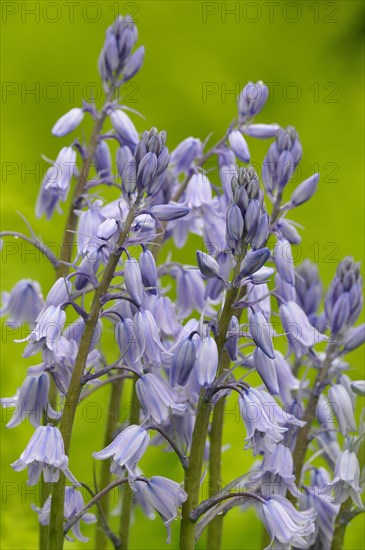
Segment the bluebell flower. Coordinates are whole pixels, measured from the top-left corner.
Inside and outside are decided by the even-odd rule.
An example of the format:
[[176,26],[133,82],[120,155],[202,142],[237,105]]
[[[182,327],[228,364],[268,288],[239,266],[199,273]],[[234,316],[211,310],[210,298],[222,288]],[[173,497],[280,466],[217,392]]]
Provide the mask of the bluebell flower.
[[33,327],[35,321],[43,307],[44,302],[39,282],[28,279],[21,279],[12,289],[10,292],[2,292],[2,299],[3,303],[0,312],[0,316],[8,316],[7,323],[19,326],[23,323],[26,323]]
[[243,126],[241,130],[243,133],[255,138],[266,139],[271,138],[275,136],[280,127],[278,124],[274,123],[272,124],[251,124]]
[[243,122],[250,119],[261,111],[267,101],[269,92],[267,86],[262,82],[260,81],[256,83],[249,82],[243,89],[240,94],[238,104],[238,109],[240,118]]
[[178,404],[175,400],[176,396],[173,391],[162,378],[150,373],[140,377],[136,384],[136,390],[138,398],[142,406],[147,419],[150,419],[158,425],[166,421],[171,413],[182,414],[186,409],[186,405],[182,404]]
[[316,521],[315,523],[316,531],[314,539],[322,550],[330,550],[333,535],[335,520],[339,511],[340,505],[330,501],[327,496],[323,494],[323,488],[327,485],[330,480],[328,472],[322,467],[318,468],[311,468],[310,473],[310,487],[304,486],[300,499],[300,508],[305,510],[314,508],[316,513]]
[[279,234],[282,237],[287,240],[292,244],[300,244],[302,240],[301,236],[296,228],[296,224],[290,220],[282,217],[275,223],[275,229]]
[[360,471],[359,462],[355,453],[346,449],[346,450],[339,455],[335,466],[334,479],[328,483],[327,487],[323,490],[324,494],[334,494],[335,501],[341,503],[346,501],[350,497],[351,497],[355,505],[362,509],[363,509],[363,504],[359,495],[364,491],[359,485]]
[[129,58],[123,69],[123,80],[126,81],[130,80],[141,68],[143,64],[145,54],[145,50],[144,46],[140,46]]
[[275,362],[277,378],[279,389],[279,395],[283,403],[287,404],[293,401],[292,394],[291,392],[299,389],[300,385],[299,379],[295,377],[293,373],[289,364],[284,357],[279,351],[275,351]]
[[44,312],[48,307],[53,306],[62,306],[64,302],[68,301],[71,294],[72,289],[72,285],[70,280],[61,277],[58,278],[49,291],[46,297],[45,303],[42,311]]
[[198,348],[195,365],[195,372],[198,383],[202,386],[208,386],[213,383],[217,372],[218,364],[218,349],[215,340],[212,336],[208,335],[203,337]]
[[150,208],[151,213],[155,216],[161,221],[167,221],[176,220],[186,216],[189,212],[189,208],[186,207],[179,204],[173,203],[162,205],[155,205]]
[[172,388],[177,384],[185,386],[195,365],[197,354],[197,346],[192,335],[189,335],[189,337],[181,339],[177,345],[176,349],[174,351],[174,355],[170,371],[170,381]]
[[247,436],[248,446],[252,447],[254,454],[265,452],[271,452],[276,444],[283,440],[283,435],[288,429],[281,425],[273,417],[268,414],[257,392],[254,388],[243,391],[239,400],[240,412],[247,429]]
[[250,154],[247,143],[241,132],[236,129],[229,134],[228,138],[230,146],[237,158],[243,162],[248,163],[250,162]]
[[361,311],[363,302],[362,289],[363,280],[360,274],[360,266],[350,257],[346,257],[340,263],[337,268],[336,273],[325,299],[325,308],[327,319],[333,334],[341,332],[345,333],[356,321]]
[[219,277],[220,273],[220,267],[218,263],[215,258],[206,253],[201,252],[199,249],[196,253],[198,265],[202,275],[208,278]]
[[270,256],[270,250],[267,248],[261,248],[263,249],[249,251],[246,255],[241,264],[240,268],[239,279],[242,279],[252,275],[262,268]]
[[301,183],[295,190],[292,195],[290,200],[290,204],[294,206],[298,206],[309,200],[314,194],[317,188],[319,179],[319,175],[320,174],[316,173]]
[[91,455],[98,460],[104,460],[113,456],[113,460],[110,468],[111,472],[119,476],[123,474],[124,468],[126,468],[131,479],[134,479],[136,475],[136,468],[138,463],[144,454],[148,446],[150,439],[148,432],[138,425],[131,425],[124,429],[109,445],[99,452],[95,452]]
[[185,192],[183,204],[189,208],[199,208],[204,205],[208,204],[212,199],[212,190],[210,182],[207,176],[199,172],[200,173],[193,174],[189,181],[188,185]]
[[338,421],[338,425],[342,435],[346,435],[350,432],[356,431],[356,425],[354,417],[354,411],[350,396],[344,387],[339,384],[335,384],[330,387],[328,394],[328,398],[334,413]]
[[65,454],[64,449],[64,444],[60,430],[56,427],[48,425],[38,427],[32,436],[26,448],[23,452],[18,460],[11,464],[12,468],[16,471],[21,471],[28,467],[29,479],[27,483],[34,486],[39,480],[41,473],[43,473],[45,483],[53,483],[58,482],[60,471],[75,485],[79,484],[68,468],[68,458]]
[[264,315],[261,311],[253,311],[250,316],[249,321],[249,328],[251,337],[257,346],[268,358],[274,359],[275,357],[272,341],[271,332],[271,327]]
[[170,524],[177,518],[178,508],[184,503],[188,496],[180,484],[163,476],[153,476],[147,483],[143,483],[137,480],[136,484],[143,493],[148,503],[161,517],[168,531],[168,537],[167,541],[169,544],[171,535]]
[[63,147],[59,153],[56,160],[47,171],[43,179],[36,204],[36,216],[41,217],[44,213],[49,220],[60,200],[64,202],[67,198],[70,185],[76,166],[76,153],[72,147]]
[[282,304],[279,309],[280,315],[288,340],[290,347],[298,357],[305,353],[305,349],[325,340],[326,340],[326,336],[322,334],[314,327],[310,323],[303,310],[294,301],[289,301],[289,302]]
[[188,269],[180,268],[176,270],[176,280],[177,300],[176,302],[179,318],[186,318],[194,310],[201,312],[205,306],[204,293],[205,291],[203,279],[197,269]]
[[259,468],[253,471],[252,475],[250,475],[250,482],[255,482],[259,483],[261,493],[266,498],[272,497],[276,495],[285,495],[288,489],[294,496],[298,495],[298,490],[295,484],[295,477],[293,473],[293,461],[290,449],[282,444],[278,444],[273,447],[272,452],[265,452],[263,461]]
[[346,334],[344,340],[344,349],[346,352],[351,351],[361,346],[365,341],[365,325],[364,323],[356,327],[349,329]]
[[352,381],[351,384],[352,391],[356,394],[361,396],[365,396],[365,380],[359,380],[355,381]]
[[152,294],[157,294],[157,270],[155,260],[153,255],[150,250],[144,249],[140,255],[139,262],[143,284],[146,288]]
[[302,149],[297,132],[293,127],[289,126],[285,130],[280,128],[276,134],[276,140],[270,147],[264,161],[262,171],[262,177],[264,182],[265,188],[269,195],[278,190],[282,190],[290,180],[302,156]]
[[315,325],[317,318],[317,311],[322,299],[323,293],[323,287],[319,277],[318,267],[307,259],[303,263],[296,268],[297,276],[295,277],[296,299],[297,303],[306,314],[310,322]]
[[269,357],[262,349],[256,348],[253,355],[254,365],[262,380],[267,388],[271,394],[275,395],[279,394],[279,388],[277,375],[276,368],[275,356],[273,353],[273,358]]
[[105,140],[100,140],[97,145],[94,156],[95,167],[97,172],[102,180],[108,180],[111,176],[111,168],[112,162],[110,150],[108,145]]
[[16,396],[12,398],[2,398],[0,401],[3,407],[15,407],[14,413],[11,419],[6,425],[7,429],[17,426],[27,417],[34,427],[37,427],[41,424],[43,412],[47,410],[48,404],[48,395],[50,383],[48,374],[44,373],[39,376],[26,376],[26,377]]
[[292,546],[303,549],[311,546],[312,540],[312,536],[315,531],[315,513],[314,509],[309,509],[305,511],[298,511],[287,499],[282,496],[277,495],[266,501],[262,506],[260,515],[271,539],[269,546],[267,548],[275,547],[284,548],[288,548]]
[[138,261],[134,258],[130,258],[125,261],[124,266],[124,280],[127,290],[131,297],[136,303],[138,306],[142,306],[143,294],[143,285],[141,271]]
[[[73,487],[66,486],[65,490],[64,511],[64,519],[69,520],[84,508],[84,500],[81,492]],[[84,513],[81,519],[72,526],[70,530],[77,541],[84,542],[90,540],[81,533],[80,524],[81,521],[87,524],[91,524],[96,523],[97,519],[94,513]],[[38,515],[39,523],[44,526],[50,524],[50,517],[52,498],[50,495],[46,500],[42,508],[40,508],[32,504],[31,507]],[[72,542],[73,540],[67,533],[66,539]]]
[[294,286],[295,280],[294,266],[291,248],[290,243],[285,239],[278,239],[274,249],[274,261],[277,268],[278,272],[282,278],[285,282]]
[[137,131],[133,123],[128,115],[121,109],[117,109],[112,111],[110,115],[110,119],[113,126],[118,135],[123,141],[127,145],[133,147],[137,145],[139,138]]
[[141,349],[142,355],[152,364],[158,366],[160,365],[162,361],[168,360],[169,354],[162,344],[159,335],[158,328],[152,313],[148,310],[141,310],[135,315],[134,320],[136,328],[136,333]]
[[28,357],[38,352],[42,347],[46,347],[52,351],[60,338],[66,319],[66,313],[58,306],[56,307],[52,305],[47,308],[37,319],[35,326],[30,335],[25,339],[28,343],[24,351],[23,356]]
[[62,137],[73,131],[77,127],[79,126],[82,121],[84,117],[84,113],[83,109],[79,108],[73,108],[65,114],[56,122],[52,129],[52,134],[57,137]]
[[178,175],[181,173],[187,173],[192,166],[195,160],[203,154],[203,148],[200,139],[191,137],[188,137],[179,144],[171,154],[171,163],[174,175]]
[[136,328],[133,319],[127,318],[123,318],[116,324],[115,329],[116,340],[118,344],[121,354],[121,356],[128,366],[132,367],[138,366],[143,353],[142,347],[136,333]]

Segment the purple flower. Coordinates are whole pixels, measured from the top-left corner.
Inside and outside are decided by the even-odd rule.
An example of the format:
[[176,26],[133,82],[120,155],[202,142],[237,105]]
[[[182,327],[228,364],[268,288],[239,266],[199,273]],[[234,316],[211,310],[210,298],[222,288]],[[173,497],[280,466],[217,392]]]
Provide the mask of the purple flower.
[[152,314],[149,310],[142,310],[136,314],[134,318],[134,322],[136,327],[136,333],[141,349],[142,355],[144,355],[148,361],[154,365],[159,366],[161,362],[167,360],[169,356],[169,354],[162,345],[155,320]]
[[309,200],[314,194],[317,188],[318,183],[319,179],[319,174],[317,173],[312,176],[303,182],[296,188],[291,197],[290,201],[293,206],[297,206]]
[[335,496],[335,500],[341,503],[346,501],[350,497],[351,497],[355,505],[362,509],[364,508],[359,494],[364,490],[359,487],[360,468],[356,453],[346,450],[338,456],[335,467],[334,479],[330,482],[324,490],[324,494],[331,494],[333,490]]
[[350,432],[356,431],[356,425],[354,417],[354,411],[351,399],[345,388],[339,384],[335,384],[330,387],[328,394],[328,398],[334,413],[338,421],[339,428],[343,436],[346,435]]
[[274,359],[275,357],[272,341],[271,334],[271,328],[263,313],[259,311],[253,311],[250,317],[249,323],[250,333],[253,340],[258,347],[269,358]]
[[315,512],[313,508],[305,511],[299,511],[284,497],[278,495],[268,500],[262,505],[261,516],[265,526],[271,539],[270,544],[267,548],[271,548],[273,544],[288,547],[292,546],[300,548],[309,548],[312,542],[312,535],[315,531]]
[[140,377],[136,384],[136,389],[137,395],[147,418],[153,420],[158,425],[166,421],[171,413],[182,414],[186,409],[186,405],[176,403],[173,391],[163,379],[153,374],[147,374]]
[[58,307],[50,306],[40,314],[36,321],[35,327],[31,333],[26,339],[29,342],[24,351],[23,356],[28,357],[35,354],[44,346],[53,351],[59,339],[60,339],[66,318],[66,313]]
[[126,145],[130,145],[134,147],[138,144],[139,138],[137,131],[133,123],[127,114],[121,109],[118,109],[111,112],[110,117],[111,122],[115,130],[120,138],[124,141]]
[[272,123],[274,124],[251,124],[242,128],[242,132],[252,137],[263,139],[271,138],[275,136],[280,127],[278,124]]
[[177,384],[185,386],[195,365],[197,353],[197,347],[192,334],[188,338],[180,340],[176,348],[170,372],[170,381],[172,388]]
[[245,139],[242,135],[240,131],[235,130],[230,133],[228,137],[230,146],[237,158],[243,162],[248,163],[250,162],[250,153]]
[[212,190],[210,182],[207,176],[199,172],[199,173],[193,175],[190,179],[187,187],[183,204],[189,208],[199,208],[204,205],[208,204],[212,199]]
[[32,436],[25,450],[21,455],[19,459],[13,463],[11,465],[15,471],[21,471],[28,467],[29,479],[27,483],[34,486],[37,483],[42,471],[45,483],[54,483],[58,481],[61,470],[67,478],[75,485],[79,485],[77,481],[68,468],[68,458],[65,454],[64,449],[64,445],[61,433],[59,429],[50,425],[38,427]]
[[276,140],[270,147],[264,161],[262,171],[262,175],[265,187],[269,195],[276,190],[282,190],[290,180],[302,156],[302,148],[295,128],[288,126],[285,130],[281,128],[276,132]]
[[136,475],[135,471],[138,463],[144,454],[148,446],[150,440],[150,436],[142,427],[135,425],[131,425],[122,431],[107,447],[100,451],[92,454],[93,457],[99,460],[104,460],[113,456],[113,460],[110,468],[111,472],[119,476],[123,475],[123,469],[126,468],[132,480]]
[[260,81],[256,83],[249,82],[243,89],[239,97],[238,108],[240,118],[244,121],[248,120],[261,111],[265,104],[268,98],[268,88],[263,84],[264,83]]
[[213,257],[208,254],[198,250],[196,253],[198,265],[202,275],[208,278],[219,277],[220,273],[220,268],[218,262]]
[[303,348],[311,347],[316,344],[325,340],[326,340],[326,336],[319,333],[319,331],[311,325],[307,317],[301,308],[294,301],[290,301],[280,306],[279,310],[281,319],[288,338],[289,345],[295,352],[298,357],[303,353]]
[[187,173],[192,166],[195,160],[203,154],[203,148],[200,140],[196,138],[190,137],[182,141],[176,148],[172,153],[171,158],[171,162],[173,169],[174,175],[178,175],[181,173]]
[[136,484],[142,492],[147,502],[152,508],[156,510],[161,517],[168,531],[168,537],[167,541],[169,544],[171,534],[170,529],[170,525],[177,517],[178,509],[188,497],[187,493],[184,490],[179,484],[167,478],[160,476],[153,476],[146,484],[137,480]]
[[139,264],[135,258],[130,258],[125,261],[124,266],[124,280],[127,290],[131,297],[136,303],[138,306],[142,306],[143,292],[143,285],[141,271]]
[[3,305],[0,311],[0,316],[8,315],[7,324],[13,324],[17,326],[26,323],[33,326],[36,319],[42,309],[44,303],[39,283],[28,279],[22,279],[16,284],[10,292],[3,292],[2,297],[3,301]]
[[276,265],[278,272],[282,278],[285,282],[294,286],[295,282],[294,266],[293,261],[290,243],[285,239],[279,239],[275,245],[274,254],[274,261]]
[[[65,489],[64,512],[64,516],[65,520],[69,520],[76,514],[84,508],[84,500],[81,492],[72,487],[67,486]],[[84,513],[79,521],[78,521],[71,527],[71,531],[77,541],[86,542],[90,540],[82,534],[80,528],[80,524],[81,520],[87,524],[91,524],[96,523],[97,519],[93,513]],[[32,504],[31,507],[38,515],[39,523],[44,526],[50,524],[50,517],[52,497],[50,495],[45,502],[42,508],[39,508]],[[65,535],[67,540],[72,541],[72,539],[69,535]]]
[[19,425],[27,416],[33,426],[37,427],[41,424],[43,412],[48,408],[48,395],[50,383],[48,374],[46,373],[39,376],[26,376],[24,381],[16,396],[12,398],[2,398],[0,401],[3,407],[16,407],[13,416],[6,426],[8,429]]
[[262,463],[258,470],[255,470],[250,477],[250,481],[259,482],[262,495],[266,498],[272,497],[276,495],[285,494],[287,489],[294,495],[298,495],[298,490],[295,484],[295,477],[293,473],[293,461],[290,449],[282,444],[276,444],[273,448],[272,452],[266,452]]
[[140,46],[131,56],[124,67],[123,72],[123,80],[126,81],[130,80],[139,71],[142,66],[144,59],[145,54],[145,50],[144,46]]
[[52,129],[52,134],[57,137],[62,137],[73,131],[76,127],[80,125],[84,117],[84,113],[82,109],[78,108],[73,108],[60,118],[55,124]]
[[279,388],[277,375],[276,368],[275,355],[271,358],[263,351],[259,348],[256,348],[253,357],[254,361],[254,365],[265,385],[271,394],[275,395],[279,394]]
[[208,336],[203,337],[199,346],[195,364],[195,372],[198,383],[202,386],[208,386],[213,383],[217,372],[218,364],[218,351],[216,342],[212,336],[208,335]]

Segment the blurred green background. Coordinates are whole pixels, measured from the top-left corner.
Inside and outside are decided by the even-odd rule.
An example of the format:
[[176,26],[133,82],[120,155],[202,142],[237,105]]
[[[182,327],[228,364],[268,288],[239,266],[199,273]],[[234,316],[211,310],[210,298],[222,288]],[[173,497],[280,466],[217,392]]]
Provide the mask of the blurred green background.
[[[295,211],[294,219],[303,226],[303,244],[295,250],[297,260],[308,257],[317,262],[325,284],[331,280],[339,259],[350,254],[361,260],[364,250],[364,210],[363,57],[362,40],[363,2],[346,0],[339,2],[205,2],[195,1],[87,2],[2,2],[1,63],[2,67],[1,134],[1,199],[2,229],[27,230],[16,211],[25,215],[45,241],[57,245],[62,235],[64,218],[56,214],[51,222],[33,219],[34,204],[46,164],[41,155],[54,159],[61,145],[69,144],[70,138],[55,139],[49,132],[55,121],[73,106],[80,106],[82,97],[96,97],[100,106],[101,91],[96,65],[106,29],[117,13],[131,13],[137,22],[141,42],[147,47],[143,70],[122,92],[126,104],[144,114],[146,122],[132,115],[139,130],[156,126],[167,131],[170,150],[190,134],[203,140],[213,131],[213,140],[221,137],[236,111],[235,98],[246,81],[264,80],[270,86],[270,100],[256,121],[295,125],[300,135],[304,152],[297,183],[318,169],[322,173],[319,190],[311,202]],[[9,432],[4,428],[10,412],[3,410],[1,423],[2,499],[1,547],[5,549],[32,549],[37,547],[37,520],[29,505],[37,500],[37,494],[25,485],[26,472],[16,474],[9,466],[22,452],[33,430],[28,422]],[[107,387],[79,414],[70,456],[70,468],[77,478],[93,482],[91,451],[101,449],[108,391]],[[2,290],[8,290],[22,277],[38,278],[46,295],[53,281],[52,268],[29,248],[7,240],[1,264]],[[1,396],[11,396],[22,382],[26,368],[38,361],[21,359],[23,345],[11,343],[15,336],[2,324]],[[242,453],[244,430],[233,400],[226,419],[225,442],[232,445],[223,455],[226,482],[246,471],[251,461],[250,453]],[[253,513],[234,510],[225,518],[224,549],[261,548],[261,528]],[[134,549],[165,548],[165,532],[161,520],[149,521],[137,509],[129,547]],[[163,474],[182,482],[182,471],[175,458],[152,447],[141,464],[146,475]],[[364,522],[361,516],[348,529],[345,548],[364,548]],[[364,377],[364,356],[362,350],[352,354],[352,378]],[[268,143],[250,140],[253,162],[261,164]],[[94,548],[92,526],[82,530],[91,536],[89,544],[67,543],[68,548]],[[194,251],[190,242],[177,256],[194,263]],[[80,139],[88,135],[91,125],[87,121],[78,134]],[[178,526],[175,522],[171,547],[177,548]],[[205,548],[203,538],[197,547]]]

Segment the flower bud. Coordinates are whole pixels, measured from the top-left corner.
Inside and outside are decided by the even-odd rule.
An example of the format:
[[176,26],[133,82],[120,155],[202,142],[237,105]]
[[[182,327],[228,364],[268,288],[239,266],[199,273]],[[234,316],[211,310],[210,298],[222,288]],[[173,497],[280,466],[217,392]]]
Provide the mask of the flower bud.
[[84,111],[80,108],[73,108],[59,119],[55,124],[52,129],[52,134],[57,137],[61,137],[66,135],[74,130],[82,121],[84,117]]
[[250,162],[250,155],[248,147],[246,141],[239,130],[235,130],[230,133],[228,137],[231,149],[239,160],[246,163]]

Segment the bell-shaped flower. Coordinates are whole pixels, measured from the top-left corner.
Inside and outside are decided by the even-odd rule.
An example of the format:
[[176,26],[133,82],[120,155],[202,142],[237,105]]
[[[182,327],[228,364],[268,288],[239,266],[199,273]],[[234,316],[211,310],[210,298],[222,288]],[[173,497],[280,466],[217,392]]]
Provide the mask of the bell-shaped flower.
[[251,337],[260,350],[270,358],[273,359],[275,358],[271,335],[271,326],[267,321],[263,313],[259,311],[255,312],[255,310],[250,316],[249,325]]
[[0,401],[3,407],[15,407],[14,413],[11,419],[5,427],[10,428],[17,426],[27,417],[34,427],[40,426],[42,420],[42,416],[48,405],[48,395],[50,383],[48,374],[44,373],[39,376],[26,376],[26,377],[16,396],[12,398],[2,398]]
[[168,537],[167,542],[170,543],[170,525],[177,517],[178,509],[186,500],[188,496],[181,485],[170,479],[160,476],[154,476],[146,483],[136,481],[136,485],[143,493],[149,506],[156,510],[161,517],[168,531]]
[[199,208],[204,205],[209,203],[212,199],[212,190],[210,182],[207,176],[199,172],[191,177],[185,192],[184,205],[191,209],[192,208]]
[[171,164],[173,168],[173,172],[176,176],[182,173],[187,173],[196,159],[201,156],[203,152],[203,148],[200,139],[189,137],[180,143],[172,153],[171,156]]
[[110,115],[110,119],[113,126],[116,132],[120,138],[124,141],[126,145],[130,145],[134,148],[137,144],[139,140],[139,137],[136,129],[133,123],[127,114],[122,110],[118,109],[113,111]]
[[139,263],[142,279],[143,284],[149,291],[151,293],[157,295],[157,270],[155,260],[153,255],[150,250],[146,249],[142,251],[142,252],[139,258]]
[[73,108],[65,114],[56,122],[52,129],[52,134],[57,137],[62,137],[73,131],[82,121],[84,117],[84,113],[83,109],[79,108]]
[[278,272],[285,282],[294,286],[295,282],[294,264],[292,254],[290,242],[285,239],[279,239],[276,244],[274,250],[274,261],[276,265]]
[[292,546],[303,549],[310,547],[312,543],[311,536],[315,530],[315,510],[311,509],[304,511],[298,511],[287,499],[282,496],[277,495],[266,501],[262,506],[260,515],[271,539],[270,544],[267,548],[275,547],[288,548]]
[[38,318],[35,326],[32,332],[26,339],[29,342],[24,351],[23,356],[28,357],[35,354],[40,349],[44,346],[53,351],[60,337],[66,320],[66,313],[57,306],[49,306]]
[[189,316],[194,309],[200,312],[204,309],[205,305],[204,295],[205,289],[203,279],[198,269],[189,269],[179,268],[176,273],[176,280],[177,300],[176,302],[179,318],[185,318]]
[[350,395],[346,390],[344,386],[340,384],[335,384],[330,387],[328,394],[328,397],[332,410],[338,421],[339,429],[344,436],[351,432],[355,432],[357,428],[354,416],[354,410]]
[[287,489],[294,495],[298,495],[298,490],[295,484],[295,477],[293,473],[293,461],[291,452],[289,448],[282,444],[278,444],[273,447],[272,452],[268,452],[264,454],[263,462],[258,469],[254,471],[249,480],[259,483],[262,495],[266,498],[272,497],[278,494],[284,495]]
[[0,310],[0,316],[8,316],[6,323],[18,326],[24,323],[26,323],[33,326],[36,319],[42,309],[44,303],[39,283],[28,279],[22,279],[14,286],[10,292],[3,292],[2,295],[3,304]]
[[198,383],[202,386],[208,386],[212,384],[216,376],[218,365],[218,350],[216,342],[212,336],[208,335],[202,339],[198,349],[195,365],[195,372]]
[[263,82],[259,81],[255,83],[251,82],[246,84],[239,96],[238,109],[241,120],[246,121],[250,119],[261,111],[265,104],[268,98],[269,91],[267,86]]
[[38,427],[32,436],[26,448],[18,460],[11,464],[15,471],[21,471],[28,467],[29,479],[27,483],[34,486],[38,481],[42,472],[45,483],[55,483],[59,480],[60,471],[75,485],[79,485],[77,481],[68,468],[68,457],[65,455],[64,444],[60,430],[56,427],[49,425]]
[[246,141],[240,131],[235,130],[229,133],[228,138],[231,149],[239,160],[245,163],[250,163],[250,154],[248,146]]
[[177,384],[185,386],[195,365],[197,353],[197,347],[192,335],[189,336],[189,337],[180,341],[177,346],[174,355],[170,372],[170,381],[172,388]]
[[143,354],[143,350],[137,334],[135,324],[133,320],[134,319],[124,318],[115,325],[115,336],[121,353],[121,357],[125,360],[128,366],[133,367],[138,364]]
[[[84,500],[81,492],[73,487],[66,486],[65,490],[64,511],[64,519],[69,520],[84,508]],[[80,519],[69,529],[77,541],[83,542],[87,542],[89,539],[82,534],[80,528],[80,522],[82,521],[87,524],[91,524],[96,523],[97,519],[94,513],[84,513]],[[31,507],[38,515],[39,522],[42,526],[49,525],[50,519],[52,496],[49,496],[45,502],[42,508],[40,508],[32,504]],[[65,538],[71,542],[74,540],[67,534]]]
[[98,460],[104,460],[113,456],[113,460],[110,468],[111,472],[119,476],[123,474],[124,468],[126,468],[131,479],[135,478],[137,465],[147,449],[150,439],[148,432],[138,425],[131,425],[122,431],[109,445],[99,452],[95,452],[91,455]]
[[127,62],[123,69],[123,80],[126,81],[130,80],[135,74],[139,71],[143,64],[145,52],[144,46],[140,46],[130,57]]
[[136,328],[136,333],[141,349],[142,353],[151,364],[158,366],[164,361],[168,360],[170,356],[169,352],[163,346],[160,339],[157,325],[152,313],[148,310],[141,310],[134,316],[134,321]]
[[266,386],[270,393],[275,395],[279,394],[279,388],[277,374],[276,369],[275,354],[273,359],[269,357],[260,348],[256,348],[253,355],[254,365],[261,378]]
[[266,248],[256,250],[252,250],[247,253],[241,264],[239,273],[238,280],[251,276],[262,268],[266,262],[270,257],[270,249]]
[[290,346],[295,352],[297,356],[300,356],[302,351],[302,345],[306,348],[314,345],[327,339],[327,337],[319,332],[316,328],[311,325],[308,318],[299,305],[292,301],[282,304],[279,309],[281,321],[282,321],[288,340]]
[[218,262],[213,257],[208,254],[198,250],[196,254],[198,264],[200,271],[202,275],[208,278],[219,277],[220,273],[220,268]]
[[142,306],[143,290],[143,285],[141,271],[139,264],[135,258],[130,258],[125,261],[124,266],[124,281],[127,289],[131,297],[136,303],[138,306]]
[[304,181],[296,188],[291,197],[290,201],[291,205],[296,206],[300,205],[307,201],[313,196],[316,191],[318,184],[319,178],[319,174],[317,173]]
[[136,390],[137,396],[142,406],[147,419],[150,419],[159,425],[166,421],[171,413],[182,414],[186,409],[186,405],[176,403],[176,397],[173,391],[163,379],[156,375],[150,373],[140,377],[136,384]]
[[342,503],[346,501],[350,496],[355,504],[362,510],[364,506],[359,495],[364,490],[359,486],[360,470],[359,462],[355,453],[346,449],[346,450],[339,455],[335,466],[334,479],[330,482],[324,490],[324,494],[332,494],[334,491],[335,501]]

